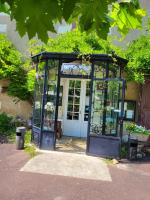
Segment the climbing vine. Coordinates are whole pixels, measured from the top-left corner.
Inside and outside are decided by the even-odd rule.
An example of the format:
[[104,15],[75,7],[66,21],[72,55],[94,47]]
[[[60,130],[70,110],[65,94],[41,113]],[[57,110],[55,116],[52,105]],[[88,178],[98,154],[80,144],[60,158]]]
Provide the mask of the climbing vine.
[[126,52],[126,57],[129,61],[126,70],[128,79],[131,80],[135,81],[139,83],[144,83],[146,79],[147,80],[150,79],[150,35],[142,35],[137,39],[130,43],[129,47],[128,45],[128,49]]
[[27,83],[27,75],[26,71],[23,67],[22,57],[20,53],[14,48],[11,42],[7,39],[5,35],[1,34],[0,35],[0,79],[6,79],[10,81],[10,83],[7,89],[7,93],[12,96],[17,97],[22,100],[26,100],[29,99],[31,94],[30,93],[28,90]]

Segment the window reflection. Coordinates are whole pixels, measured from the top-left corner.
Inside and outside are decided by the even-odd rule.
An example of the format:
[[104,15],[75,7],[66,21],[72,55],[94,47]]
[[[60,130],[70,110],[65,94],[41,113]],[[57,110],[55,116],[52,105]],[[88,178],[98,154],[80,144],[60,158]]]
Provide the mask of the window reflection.
[[91,134],[95,134],[98,135],[102,134],[109,135],[117,135],[118,131],[118,127],[119,115],[121,111],[119,108],[119,101],[121,94],[122,82],[114,80],[113,81],[109,80],[110,81],[94,81],[93,86],[93,99],[91,117],[91,128],[90,130]]
[[44,75],[44,70],[45,62],[40,62],[38,65],[35,80],[35,99],[34,103],[33,118],[33,125],[40,128],[41,126],[41,115],[42,103],[43,91],[44,77],[43,73]]
[[49,60],[48,65],[48,71],[46,83],[47,83],[46,86],[47,91],[46,92],[46,98],[44,102],[44,115],[43,126],[43,130],[48,131],[54,131],[55,121],[55,115],[56,101],[57,83],[57,74],[58,70],[59,62],[58,60]]

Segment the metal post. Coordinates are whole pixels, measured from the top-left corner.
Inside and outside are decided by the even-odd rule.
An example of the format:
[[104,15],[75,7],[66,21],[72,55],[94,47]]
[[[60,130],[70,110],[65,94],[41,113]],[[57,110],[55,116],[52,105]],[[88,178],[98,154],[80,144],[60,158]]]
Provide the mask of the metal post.
[[94,62],[92,62],[91,68],[91,72],[90,87],[90,91],[89,104],[89,108],[88,123],[87,136],[86,149],[86,153],[90,152],[89,151],[90,137],[90,133],[91,119],[91,114],[92,108],[93,102],[92,104],[93,98],[93,88],[94,74]]
[[60,77],[61,69],[62,61],[63,60],[59,59],[58,73],[57,82],[57,86],[56,101],[56,106],[55,110],[56,108],[55,113],[55,119],[54,134],[54,150],[56,146],[56,135],[57,127],[58,113],[59,99],[60,85]]
[[47,82],[47,78],[48,64],[48,59],[46,59],[44,70],[44,75],[43,79],[44,77],[43,92],[42,100],[41,113],[41,126],[40,130],[41,128],[40,139],[40,148],[41,148],[43,136],[43,128],[44,116],[44,112],[45,100],[47,96],[46,94]]
[[125,87],[126,81],[124,80],[122,80],[123,85],[122,86],[122,95],[121,108],[120,124],[120,133],[121,143],[122,141],[123,129],[123,125],[124,111],[124,106],[125,92]]
[[[35,82],[34,89],[34,97],[33,98],[34,100],[32,114],[32,130],[31,139],[31,143],[34,139],[33,134],[33,126],[34,124],[33,125],[34,121],[35,105],[36,93],[37,92],[36,89],[36,84]],[[38,62],[36,65],[36,74],[38,71]],[[40,144],[39,137],[38,138],[38,146]]]
[[[105,135],[106,121],[106,112],[107,100],[108,86],[108,81],[106,81],[106,84],[104,91],[104,103],[103,118],[102,133],[102,135]],[[107,60],[106,71],[106,80],[108,79],[109,73],[109,63]],[[103,81],[104,83],[104,80]]]

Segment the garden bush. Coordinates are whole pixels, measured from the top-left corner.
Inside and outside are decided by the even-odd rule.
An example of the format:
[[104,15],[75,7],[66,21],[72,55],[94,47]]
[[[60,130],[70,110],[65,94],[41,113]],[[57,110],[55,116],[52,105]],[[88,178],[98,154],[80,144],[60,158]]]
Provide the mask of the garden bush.
[[0,143],[14,143],[15,139],[15,127],[13,123],[12,124],[12,120],[13,118],[9,116],[5,113],[0,113]]
[[0,113],[0,133],[4,133],[10,131],[11,128],[13,128],[12,120],[13,118],[9,116],[5,113]]

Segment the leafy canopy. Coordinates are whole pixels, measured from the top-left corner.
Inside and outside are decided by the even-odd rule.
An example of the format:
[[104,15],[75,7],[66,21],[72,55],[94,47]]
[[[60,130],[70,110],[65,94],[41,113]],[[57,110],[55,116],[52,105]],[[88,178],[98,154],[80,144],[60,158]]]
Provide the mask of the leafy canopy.
[[[58,35],[56,38],[49,38],[47,44],[39,43],[37,40],[33,39],[29,42],[29,51],[34,55],[42,51],[55,52],[67,52],[65,53],[76,52],[81,53],[82,55],[86,54],[97,53],[109,53],[111,52],[111,48],[109,42],[105,40],[100,39],[94,32],[88,35],[84,32],[82,32],[78,30],[75,30],[73,31]],[[31,91],[33,91],[34,87],[34,83],[35,79],[34,80],[35,75],[35,71],[32,69],[28,74],[28,89]]]
[[149,79],[150,75],[150,35],[142,35],[137,39],[130,43],[130,44],[126,53],[126,57],[129,61],[127,68],[127,71],[128,79],[136,81],[140,83],[144,83],[145,80]]
[[106,39],[110,27],[117,26],[120,33],[124,36],[131,29],[136,29],[141,28],[141,24],[142,18],[146,14],[144,10],[140,8],[139,4],[139,0],[120,0],[118,3],[118,0],[55,0],[7,0],[0,0],[0,11],[10,14],[11,18],[16,20],[16,27],[21,37],[27,33],[30,39],[37,35],[42,41],[47,42],[48,40],[48,31],[55,32],[55,25],[57,22],[61,23],[63,18],[67,23],[76,22],[79,26],[82,31],[90,32],[94,30],[100,38]]
[[84,54],[99,53],[109,53],[111,49],[108,41],[101,39],[93,32],[87,35],[86,32],[82,32],[76,29],[70,32],[68,32],[61,34],[54,38],[49,38],[47,44],[41,43],[39,45],[39,42],[37,40],[33,39],[29,42],[29,49],[30,53],[35,54],[36,54],[42,51],[55,52],[64,52],[68,53],[72,52],[76,52]]
[[8,79],[10,82],[7,91],[9,95],[17,97],[20,99],[25,100],[29,98],[30,96],[30,92],[28,92],[27,85],[27,77],[26,72],[23,68],[22,65],[23,65],[21,57],[21,55],[13,46],[11,42],[7,39],[5,35],[1,34],[0,35],[0,79]]

